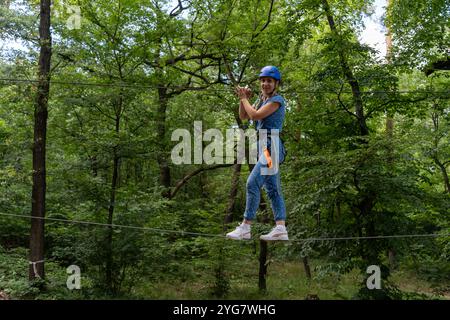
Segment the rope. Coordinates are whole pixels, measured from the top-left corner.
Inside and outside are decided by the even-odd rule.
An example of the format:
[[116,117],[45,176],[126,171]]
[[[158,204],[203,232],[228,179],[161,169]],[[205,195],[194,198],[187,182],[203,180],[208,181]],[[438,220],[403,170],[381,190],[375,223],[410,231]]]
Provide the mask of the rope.
[[40,260],[38,261],[29,261],[29,264],[32,265],[33,265],[33,270],[35,278],[36,277],[40,277],[38,273],[36,265],[40,263],[44,263],[46,261],[44,260]]
[[[7,216],[45,220],[51,221],[64,222],[75,224],[90,225],[115,228],[123,228],[139,230],[152,232],[181,234],[182,236],[187,235],[222,238],[227,238],[222,234],[213,234],[192,232],[181,230],[173,230],[154,228],[133,226],[114,224],[108,224],[85,221],[45,217],[37,217],[14,214],[0,213],[0,215]],[[312,238],[296,239],[280,242],[304,242],[327,241],[357,240],[385,239],[394,238],[408,238],[441,237],[445,237],[450,236],[450,233],[437,234],[413,234],[391,235],[385,235],[353,237],[332,237]]]
[[429,237],[441,237],[450,236],[450,233],[444,233],[442,234],[413,234],[391,235],[381,235],[375,236],[341,237],[334,237],[312,238],[289,240],[290,241],[295,242],[318,241],[329,241],[352,240],[358,240],[381,239],[398,238]]
[[[62,81],[52,80],[48,82],[51,84],[70,85],[86,86],[103,87],[122,87],[126,88],[147,89],[152,89],[167,88],[163,86],[151,85],[138,85],[134,83],[104,83],[88,82],[66,81]],[[423,93],[450,94],[450,90],[439,91],[423,90],[408,90],[390,91],[382,90],[366,91],[362,90],[364,91],[359,91],[363,94],[393,93]],[[38,83],[40,80],[31,79],[3,78],[0,78],[0,81],[7,82]],[[328,90],[296,90],[297,93],[309,93],[313,94],[322,93],[336,93],[340,89],[336,89],[336,91]],[[230,92],[230,89],[219,89],[217,88],[211,91],[218,92]],[[177,89],[186,89],[186,86],[174,86],[170,88]],[[201,87],[196,88],[195,87],[190,89],[199,90],[207,90]],[[350,91],[341,91],[341,93],[353,93]]]
[[0,213],[0,215],[7,216],[11,216],[23,218],[29,219],[27,218],[43,220],[72,223],[73,224],[90,225],[106,227],[132,229],[146,231],[164,233],[177,233],[183,235],[192,235],[210,237],[224,237],[223,235],[202,233],[191,232],[180,230],[173,230],[154,228],[133,226],[116,224],[108,224],[95,222],[75,220],[63,219],[59,218],[41,217],[37,217],[14,214]]

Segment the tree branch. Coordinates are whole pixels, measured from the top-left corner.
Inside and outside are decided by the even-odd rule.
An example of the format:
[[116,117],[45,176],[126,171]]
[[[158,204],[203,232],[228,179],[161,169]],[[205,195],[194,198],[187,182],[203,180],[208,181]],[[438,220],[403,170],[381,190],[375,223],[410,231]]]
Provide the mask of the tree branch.
[[171,199],[176,195],[183,185],[187,183],[190,179],[202,172],[216,169],[225,167],[229,167],[234,165],[234,163],[232,164],[220,164],[214,165],[207,167],[202,167],[195,170],[187,175],[178,182],[172,191],[171,190],[170,197]]
[[157,63],[147,60],[144,61],[145,64],[150,66],[153,67],[162,67],[171,65],[175,65],[177,62],[182,61],[186,61],[209,58],[213,60],[219,60],[220,58],[215,56],[212,54],[202,54],[198,55],[188,56],[184,53],[176,57],[167,60],[162,63]]
[[190,82],[191,84],[190,80],[187,85],[178,87],[178,90],[174,90],[167,94],[168,97],[171,97],[183,93],[181,92],[190,91],[200,91],[209,88],[211,85],[216,84],[224,84],[224,82],[219,79],[216,81],[207,83],[206,85],[202,86],[190,86]]
[[345,104],[341,101],[340,96],[341,95],[344,84],[342,82],[341,87],[338,94],[337,95],[338,100],[344,110],[351,115],[357,118],[357,115],[350,111]]
[[201,79],[203,82],[208,83],[208,79],[203,76],[199,75],[194,72],[180,68],[180,67],[173,65],[171,67],[177,70],[197,78]]
[[390,100],[378,106],[378,108],[375,108],[371,110],[365,115],[365,119],[368,119],[372,113],[376,111],[380,111],[381,108],[389,104],[394,103],[413,103],[423,101],[428,99],[430,97],[424,96],[426,97],[421,97],[417,99],[398,99]]
[[273,10],[274,0],[272,0],[270,4],[269,13],[268,11],[268,16],[267,20],[261,29],[256,33],[254,37],[252,35],[252,40],[253,40],[257,37],[267,28],[271,21],[271,15]]
[[173,9],[172,10],[169,15],[171,16],[169,17],[175,17],[182,13],[183,11],[187,9],[191,6],[190,4],[185,7],[183,7],[183,4],[181,0],[178,0],[178,5]]

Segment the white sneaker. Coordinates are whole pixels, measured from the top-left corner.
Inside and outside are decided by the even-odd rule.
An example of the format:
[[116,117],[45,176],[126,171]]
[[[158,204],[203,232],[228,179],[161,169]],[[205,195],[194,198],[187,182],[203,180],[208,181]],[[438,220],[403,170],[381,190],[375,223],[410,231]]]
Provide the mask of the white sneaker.
[[283,225],[276,225],[271,231],[271,232],[265,235],[261,235],[260,238],[261,240],[268,241],[276,241],[280,240],[285,241],[289,240],[287,231],[285,226]]
[[241,240],[244,239],[246,240],[251,239],[251,230],[250,225],[245,223],[241,223],[235,230],[226,234],[226,238],[237,240]]

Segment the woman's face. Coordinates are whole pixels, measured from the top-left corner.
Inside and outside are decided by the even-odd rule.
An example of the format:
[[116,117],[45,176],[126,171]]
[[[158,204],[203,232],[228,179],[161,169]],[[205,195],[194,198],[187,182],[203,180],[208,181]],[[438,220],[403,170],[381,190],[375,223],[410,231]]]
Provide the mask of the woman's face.
[[264,95],[267,96],[271,95],[274,90],[275,90],[276,84],[276,80],[270,77],[261,77],[260,80],[261,90]]

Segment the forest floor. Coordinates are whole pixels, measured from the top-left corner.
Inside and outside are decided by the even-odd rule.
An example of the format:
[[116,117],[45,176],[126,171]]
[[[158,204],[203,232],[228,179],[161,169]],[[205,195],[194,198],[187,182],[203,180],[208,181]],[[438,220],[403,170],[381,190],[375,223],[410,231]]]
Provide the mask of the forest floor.
[[[235,274],[227,272],[229,280],[229,289],[228,294],[220,299],[243,300],[257,300],[262,299],[285,300],[302,300],[317,297],[322,300],[348,300],[353,298],[364,280],[359,271],[355,269],[346,274],[320,273],[312,274],[312,278],[308,281],[302,263],[290,262],[273,262],[269,265],[266,285],[267,289],[265,293],[261,293],[258,288],[258,267],[244,266]],[[154,282],[146,284],[142,283],[134,293],[147,299],[212,299],[211,289],[214,283],[213,277],[206,279],[200,276],[199,278],[182,281],[168,281]],[[421,296],[425,299],[437,299],[450,300],[450,291],[438,292],[431,283],[421,278],[412,270],[398,269],[391,274],[391,281],[403,292]],[[315,263],[311,262],[311,271]]]
[[[318,259],[310,259],[312,278],[308,279],[301,261],[278,260],[274,257],[269,260],[265,292],[261,292],[258,287],[258,261],[253,254],[247,259],[242,256],[228,261],[224,270],[222,280],[218,285],[214,272],[214,267],[209,259],[202,261],[196,259],[191,262],[179,262],[185,268],[171,274],[161,274],[150,280],[138,275],[131,290],[120,295],[119,299],[164,299],[179,300],[188,299],[192,300],[215,299],[248,300],[300,300],[316,298],[323,300],[348,300],[354,298],[365,279],[358,269],[345,273],[334,272],[326,268],[326,262]],[[0,251],[0,300],[17,299],[110,299],[93,289],[93,282],[87,275],[82,277],[82,289],[69,291],[66,287],[67,270],[55,262],[47,262],[46,269],[47,290],[40,292],[30,286],[28,280],[28,262],[25,248],[21,248],[8,251]],[[450,283],[448,275],[437,273],[437,280],[431,280],[410,266],[401,265],[391,274],[390,281],[405,294],[405,299],[433,299],[450,300]],[[220,296],[212,290],[218,287],[225,288],[226,295]]]

